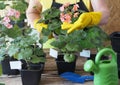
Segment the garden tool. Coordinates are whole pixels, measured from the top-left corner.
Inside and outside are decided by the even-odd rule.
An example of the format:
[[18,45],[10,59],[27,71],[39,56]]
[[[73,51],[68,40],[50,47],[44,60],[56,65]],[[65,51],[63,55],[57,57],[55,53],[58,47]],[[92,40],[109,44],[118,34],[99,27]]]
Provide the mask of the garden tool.
[[[94,71],[94,85],[118,85],[118,75],[117,60],[116,54],[112,49],[108,48],[103,48],[105,49],[100,50],[97,54],[95,58],[95,64],[92,60],[88,60],[84,65],[84,70],[88,72],[92,71],[93,73]],[[101,58],[103,54],[111,54],[111,58],[110,58],[106,60],[101,60]]]
[[78,74],[71,72],[65,72],[63,73],[59,76],[67,80],[77,83],[84,83],[86,81],[91,81],[92,80],[93,82],[94,77],[89,75],[82,75],[82,76]]

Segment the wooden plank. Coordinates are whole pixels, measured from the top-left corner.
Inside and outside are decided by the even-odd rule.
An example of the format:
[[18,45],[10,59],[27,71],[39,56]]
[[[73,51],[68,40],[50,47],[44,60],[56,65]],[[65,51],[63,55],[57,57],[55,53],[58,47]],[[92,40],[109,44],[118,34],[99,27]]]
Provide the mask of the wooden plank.
[[[93,81],[87,81],[84,83],[83,84],[79,83],[74,83],[70,81],[64,79],[60,77],[58,77],[60,76],[55,74],[51,74],[45,73],[47,74],[42,74],[40,82],[40,85],[93,85]],[[6,77],[8,76],[0,77],[0,82],[5,83],[5,85],[22,85],[21,79],[20,75],[16,75],[18,76],[12,76]],[[120,79],[119,82],[120,84]]]
[[[43,74],[42,74],[40,82],[40,85],[79,85],[77,84],[82,85],[84,85],[82,84],[78,83],[74,83],[70,81],[64,80],[66,79],[61,78],[57,75]],[[0,77],[0,82],[5,83],[5,85],[22,85],[21,78],[20,76],[15,76],[17,77],[13,76],[15,77]],[[93,85],[93,83],[94,82],[90,81],[83,84],[86,85]]]

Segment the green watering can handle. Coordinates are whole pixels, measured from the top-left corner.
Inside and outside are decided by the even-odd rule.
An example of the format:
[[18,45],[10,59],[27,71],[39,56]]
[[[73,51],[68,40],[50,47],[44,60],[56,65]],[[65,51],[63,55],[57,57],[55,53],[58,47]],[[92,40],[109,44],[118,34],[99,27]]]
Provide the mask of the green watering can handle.
[[116,53],[111,49],[109,48],[105,48],[101,50],[97,53],[95,60],[95,63],[98,64],[100,63],[100,60],[103,54],[107,53],[111,54],[112,58],[112,60],[111,58],[112,62],[116,62],[117,60]]

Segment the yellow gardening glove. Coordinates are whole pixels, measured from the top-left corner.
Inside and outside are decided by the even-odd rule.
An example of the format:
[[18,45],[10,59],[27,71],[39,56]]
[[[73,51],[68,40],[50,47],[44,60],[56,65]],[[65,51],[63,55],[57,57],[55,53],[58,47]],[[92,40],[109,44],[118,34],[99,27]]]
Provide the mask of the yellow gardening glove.
[[[35,21],[34,19],[34,28],[39,32],[41,32],[43,28],[47,29],[48,25],[43,23],[38,23],[39,18],[38,20],[37,18]],[[53,37],[52,33],[50,36],[49,34],[49,39],[53,38]],[[42,32],[41,35],[39,36],[42,36]]]
[[71,33],[73,31],[77,29],[84,29],[85,27],[99,24],[100,20],[101,20],[101,16],[102,16],[101,12],[87,12],[82,14],[81,14],[77,21],[73,23],[75,24],[71,25],[73,26],[69,28],[68,29],[67,33]]
[[46,28],[47,30],[47,24],[42,23],[38,23],[38,20],[40,19],[36,19],[35,21],[34,19],[34,28],[39,32],[41,32],[43,28]]
[[70,28],[74,25],[66,22],[63,22],[62,26],[61,24],[61,29],[65,30]]

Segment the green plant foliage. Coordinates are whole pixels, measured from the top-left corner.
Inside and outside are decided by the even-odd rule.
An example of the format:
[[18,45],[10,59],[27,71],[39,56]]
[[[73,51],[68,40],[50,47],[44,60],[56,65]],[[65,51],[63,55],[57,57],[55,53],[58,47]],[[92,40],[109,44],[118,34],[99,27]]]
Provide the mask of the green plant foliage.
[[[37,22],[39,23],[43,23],[47,25],[47,28],[43,28],[41,32],[42,35],[41,38],[44,43],[48,40],[49,40],[49,38],[52,34],[55,39],[55,40],[50,44],[54,47],[59,51],[63,53],[64,53],[65,57],[64,55],[64,60],[68,62],[70,62],[74,61],[74,56],[73,56],[75,52],[79,52],[83,50],[84,49],[96,49],[100,48],[99,49],[104,47],[104,43],[109,40],[109,38],[107,34],[98,26],[95,26],[87,27],[81,30],[76,30],[73,32],[69,34],[67,34],[67,31],[61,29],[61,25],[63,24],[64,20],[60,19],[62,14],[65,15],[65,14],[70,15],[70,20],[68,21],[71,21],[66,23],[71,23],[71,24],[75,22],[81,14],[85,12],[86,11],[81,10],[73,11],[73,6],[67,6],[69,7],[64,7],[64,11],[60,11],[59,9],[55,8],[51,8],[47,10],[45,10],[41,15],[41,19]],[[75,12],[76,13],[78,13],[78,16],[76,17],[74,17]],[[65,16],[64,17],[65,19]]]
[[83,51],[81,50],[85,49],[100,48],[104,46],[104,42],[108,40],[109,40],[109,38],[107,34],[103,31],[102,30],[101,28],[97,26],[92,26],[94,27],[90,27],[84,30],[79,30],[75,31],[72,33],[64,35],[59,35],[57,39],[50,44],[57,48],[61,50],[62,51],[74,52],[75,51]]
[[78,30],[73,32],[69,34],[63,35],[58,35],[57,39],[50,44],[59,50],[64,53],[66,53],[64,57],[66,58],[64,58],[67,62],[71,62],[72,61],[70,57],[68,59],[68,54],[69,56],[72,52],[74,54],[75,52],[79,52],[83,50],[84,49],[92,49],[96,48],[94,49],[102,48],[104,47],[104,43],[109,40],[109,38],[107,34],[99,27],[97,26],[92,26],[94,27],[90,27],[83,30]]
[[[0,52],[1,50],[0,55],[0,61],[5,59],[6,55],[8,57],[14,57],[16,59],[21,60],[21,59],[26,61],[27,64],[32,63],[36,63],[45,62],[46,58],[45,60],[45,54],[43,50],[42,43],[43,45],[43,40],[40,40],[39,36],[38,35],[36,31],[28,26],[27,25],[24,21],[25,18],[26,20],[25,12],[27,7],[27,3],[24,2],[24,0],[16,1],[11,0],[13,1],[10,12],[11,12],[11,9],[12,10],[16,12],[17,12],[18,16],[20,13],[20,17],[15,16],[15,12],[14,14],[13,12],[14,15],[10,15],[13,14],[11,13],[10,14],[8,10],[9,16],[8,15],[6,20],[6,14],[3,16],[1,17],[0,15]],[[3,23],[7,23],[5,22],[9,22],[6,24],[11,25],[13,26],[10,27]],[[21,24],[22,22],[22,26]],[[28,64],[27,66],[29,66]]]
[[[26,34],[22,36],[20,36],[16,38],[15,39],[15,40],[11,42],[11,44],[8,49],[8,55],[13,56],[15,55],[15,59],[16,58],[19,60],[23,59],[24,60],[28,62],[36,63],[41,62],[45,62],[45,57],[42,57],[46,55],[45,54],[42,47],[40,47],[37,45],[37,41],[40,39],[36,36],[37,34],[36,33],[31,35],[30,34]],[[30,29],[25,29],[28,30]]]
[[26,0],[21,0],[19,1],[13,1],[13,3],[12,8],[13,8],[21,12],[21,13],[25,13],[28,5],[25,1]]
[[21,15],[20,18],[19,22],[20,21],[26,18],[26,10],[28,6],[28,4],[24,1],[26,0],[22,0],[18,1],[13,1],[12,9],[13,8],[19,11],[20,11]]
[[73,54],[66,53],[64,56],[65,63],[66,62],[71,62],[75,61],[75,55]]
[[3,25],[0,29],[1,33],[4,33],[2,34],[6,35],[11,38],[15,38],[21,35],[22,35],[22,30],[24,29],[20,29],[16,24],[12,29],[9,29],[4,26]]
[[0,8],[1,10],[5,9],[5,7],[9,4],[4,4],[4,2],[0,2]]

